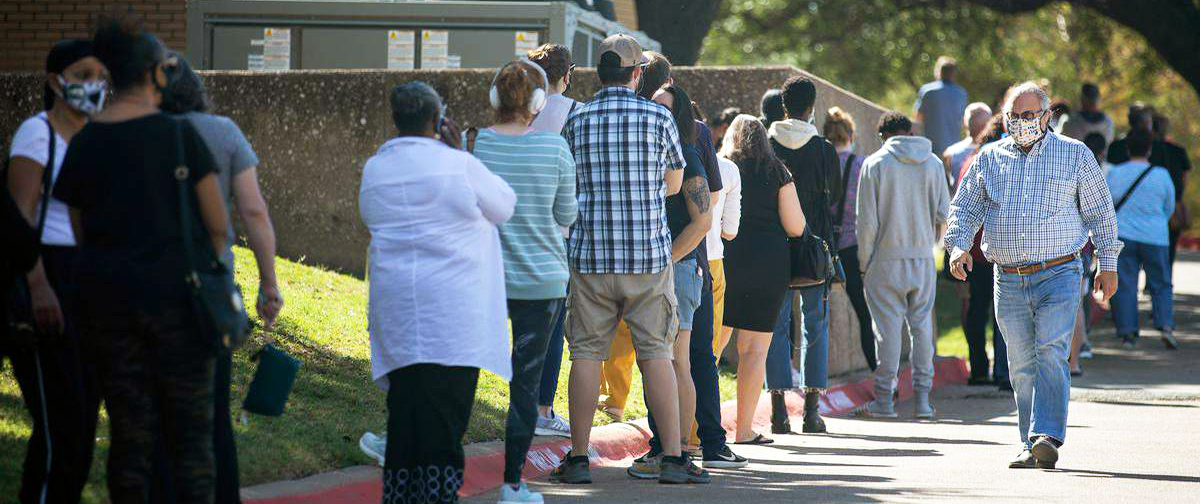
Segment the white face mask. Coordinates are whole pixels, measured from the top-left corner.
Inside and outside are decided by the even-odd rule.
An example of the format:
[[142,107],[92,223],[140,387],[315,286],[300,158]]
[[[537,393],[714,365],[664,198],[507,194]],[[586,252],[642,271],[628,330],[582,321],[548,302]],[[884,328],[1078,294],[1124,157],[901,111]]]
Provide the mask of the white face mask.
[[1008,133],[1014,138],[1014,142],[1023,147],[1027,147],[1033,144],[1040,139],[1043,133],[1040,118],[1030,119],[1023,119],[1019,118],[1014,120],[1012,119],[1007,120],[1007,125]]
[[107,82],[100,80],[88,81],[79,84],[67,82],[60,76],[59,81],[62,88],[61,98],[72,108],[90,116],[97,114],[103,107],[107,92]]

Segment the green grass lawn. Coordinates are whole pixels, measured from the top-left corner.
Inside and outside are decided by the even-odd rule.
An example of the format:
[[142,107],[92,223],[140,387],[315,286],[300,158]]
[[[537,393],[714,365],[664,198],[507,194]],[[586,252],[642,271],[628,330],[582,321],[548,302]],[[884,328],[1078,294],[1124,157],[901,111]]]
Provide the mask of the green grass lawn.
[[[366,330],[367,285],[363,280],[315,267],[281,259],[277,261],[277,273],[286,303],[275,331],[276,345],[304,362],[283,417],[271,418],[250,415],[248,424],[235,423],[242,485],[297,478],[342,467],[372,463],[358,451],[357,440],[364,431],[384,431],[386,416],[385,395],[370,381],[368,336]],[[30,421],[22,405],[20,391],[10,372],[0,372],[0,452],[9,454],[0,458],[0,503],[15,501]],[[489,373],[482,373],[465,443],[502,439],[508,400],[507,383]],[[250,357],[266,340],[268,335],[256,330],[248,343],[234,354],[232,411],[238,412],[255,367]],[[104,464],[108,449],[108,422],[102,410],[96,456],[84,502],[107,502],[104,486]],[[247,300],[256,299],[258,280],[252,254],[244,248],[235,248],[238,281]],[[640,392],[641,378],[635,367],[633,389],[626,411],[627,418],[641,418],[647,413]],[[566,414],[568,363],[563,364],[555,410]],[[734,377],[722,370],[721,388],[723,400],[734,397]],[[596,425],[609,423],[607,416],[596,414]]]

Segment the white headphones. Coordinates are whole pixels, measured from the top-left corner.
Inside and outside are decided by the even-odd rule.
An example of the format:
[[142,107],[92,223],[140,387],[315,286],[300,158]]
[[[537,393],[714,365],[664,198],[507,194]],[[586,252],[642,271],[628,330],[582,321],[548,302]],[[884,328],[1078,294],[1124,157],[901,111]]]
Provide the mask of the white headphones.
[[521,59],[509,63],[500,68],[494,77],[490,88],[489,95],[490,104],[493,109],[498,109],[502,106],[499,94],[495,84],[497,79],[504,69],[511,65],[518,64],[524,64],[534,69],[541,76],[543,83],[543,87],[535,89],[531,95],[529,101],[529,112],[535,116],[543,109],[547,102],[546,90],[549,86],[547,75],[540,65],[533,62],[527,58],[519,58]]

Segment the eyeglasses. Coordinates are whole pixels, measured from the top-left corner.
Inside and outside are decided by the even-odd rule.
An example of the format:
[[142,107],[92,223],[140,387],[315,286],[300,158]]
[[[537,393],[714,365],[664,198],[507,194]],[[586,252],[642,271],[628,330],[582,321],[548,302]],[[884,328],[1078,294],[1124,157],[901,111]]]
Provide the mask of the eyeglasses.
[[1006,113],[1006,119],[1013,120],[1022,119],[1027,120],[1040,119],[1049,110],[1045,109],[1034,111],[1027,111],[1020,114],[1010,111]]

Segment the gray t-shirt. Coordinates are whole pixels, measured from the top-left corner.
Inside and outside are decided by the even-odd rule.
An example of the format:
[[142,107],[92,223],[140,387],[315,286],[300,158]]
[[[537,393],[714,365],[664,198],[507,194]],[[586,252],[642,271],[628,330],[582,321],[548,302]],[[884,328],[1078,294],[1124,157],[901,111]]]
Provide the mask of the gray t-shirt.
[[[220,190],[228,212],[232,215],[233,200],[232,195],[232,180],[234,176],[258,165],[259,160],[248,141],[235,123],[227,117],[197,112],[189,112],[181,116],[189,121],[200,135],[211,152],[217,172]],[[232,245],[235,239],[232,224],[227,233],[227,248],[221,259],[232,267],[233,261]]]
[[921,87],[914,109],[924,115],[924,128],[923,135],[932,142],[933,152],[940,153],[952,144],[962,138],[962,119],[968,103],[968,94],[964,88],[955,84],[942,81],[933,81]]

